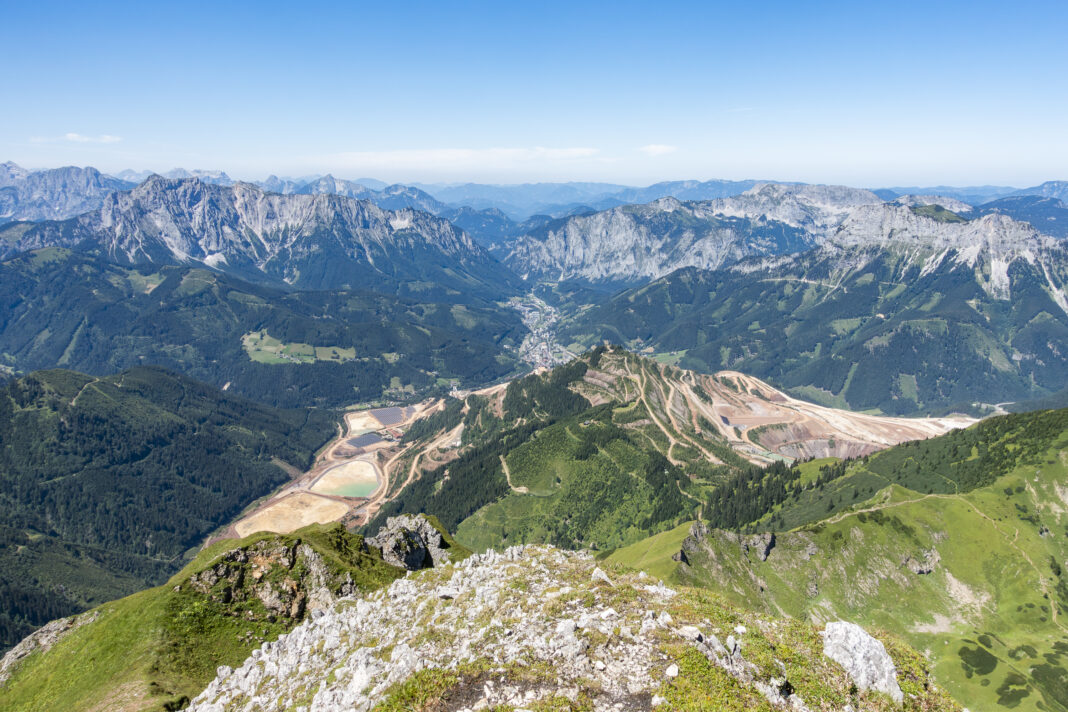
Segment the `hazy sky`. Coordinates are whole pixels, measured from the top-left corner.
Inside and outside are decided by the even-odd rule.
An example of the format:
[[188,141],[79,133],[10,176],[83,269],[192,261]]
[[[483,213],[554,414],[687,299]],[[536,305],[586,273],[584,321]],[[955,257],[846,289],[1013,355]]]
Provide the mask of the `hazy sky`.
[[346,179],[369,176],[389,181],[476,181],[597,180],[641,185],[664,179],[765,178],[873,186],[950,183],[1027,185],[1068,177],[1068,2],[642,2],[406,2],[198,2],[69,3],[4,1],[4,107],[0,115],[0,158],[31,167],[93,165],[104,170],[192,168],[221,169],[242,178],[331,172]]

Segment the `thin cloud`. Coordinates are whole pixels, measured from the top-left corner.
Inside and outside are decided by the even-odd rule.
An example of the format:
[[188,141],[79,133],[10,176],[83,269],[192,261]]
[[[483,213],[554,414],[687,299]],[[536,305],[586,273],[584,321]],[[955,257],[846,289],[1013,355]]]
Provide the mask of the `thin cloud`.
[[637,149],[640,151],[651,157],[655,157],[669,154],[678,150],[676,146],[661,144],[650,144]]
[[122,141],[122,138],[118,136],[103,134],[95,136],[89,136],[73,132],[69,132],[60,137],[37,137],[31,138],[31,142],[36,143],[50,143],[65,142],[89,144],[114,144]]
[[459,148],[345,152],[337,154],[336,158],[347,165],[370,169],[385,169],[406,168],[425,169],[471,167],[497,167],[518,163],[563,162],[594,158],[599,152],[597,148],[581,147],[553,148],[545,147],[466,149]]

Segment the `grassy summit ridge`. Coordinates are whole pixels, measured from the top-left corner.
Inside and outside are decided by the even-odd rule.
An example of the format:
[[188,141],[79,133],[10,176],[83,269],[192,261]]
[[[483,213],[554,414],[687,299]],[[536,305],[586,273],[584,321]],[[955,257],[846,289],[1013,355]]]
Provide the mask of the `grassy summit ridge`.
[[[715,507],[707,509],[709,523],[679,528],[612,553],[609,560],[639,566],[677,582],[711,588],[737,601],[816,622],[841,618],[896,632],[930,657],[935,678],[972,710],[1064,711],[1068,693],[1068,581],[1064,571],[1068,551],[1068,410],[1005,415],[935,439],[894,447],[858,461],[824,464],[822,471],[799,474],[800,493],[769,503],[765,511],[735,524],[742,532],[713,528]],[[750,494],[757,502],[773,478],[770,474]]]

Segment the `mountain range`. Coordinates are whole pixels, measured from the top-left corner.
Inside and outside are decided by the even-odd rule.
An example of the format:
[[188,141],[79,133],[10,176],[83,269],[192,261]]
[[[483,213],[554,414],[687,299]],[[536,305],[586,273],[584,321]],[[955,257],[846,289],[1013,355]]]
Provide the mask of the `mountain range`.
[[902,239],[896,229],[920,219],[904,207],[892,214],[876,213],[885,243],[871,242],[871,231],[856,245],[856,230],[868,220],[849,221],[825,246],[802,255],[752,259],[718,271],[684,269],[579,311],[562,326],[563,339],[589,345],[605,340],[655,352],[672,353],[680,365],[707,371],[731,368],[767,378],[797,394],[828,404],[893,413],[937,412],[1029,398],[1061,390],[1068,374],[1068,361],[1060,345],[1068,335],[1068,313],[1064,296],[1068,261],[1063,244],[996,214],[921,238]]
[[416,210],[385,211],[373,203],[335,195],[275,194],[245,183],[227,187],[190,180],[174,180],[153,176],[129,192],[109,193],[98,209],[68,220],[12,224],[0,233],[5,256],[42,247],[69,247],[100,254],[121,264],[183,264],[194,262],[238,276],[299,288],[383,289],[405,293],[497,294],[510,284],[510,276],[463,232],[444,220]]
[[15,709],[352,709],[720,709],[740,708],[958,710],[939,685],[972,708],[1055,712],[1068,694],[1064,520],[1065,411],[1026,411],[1063,402],[1068,373],[1068,242],[1064,186],[886,189],[748,181],[675,181],[642,188],[603,184],[406,186],[322,176],[243,183],[213,170],[112,178],[87,168],[29,171],[4,163],[0,179],[0,369],[7,381],[0,395],[0,648],[18,643],[0,663],[0,696]]

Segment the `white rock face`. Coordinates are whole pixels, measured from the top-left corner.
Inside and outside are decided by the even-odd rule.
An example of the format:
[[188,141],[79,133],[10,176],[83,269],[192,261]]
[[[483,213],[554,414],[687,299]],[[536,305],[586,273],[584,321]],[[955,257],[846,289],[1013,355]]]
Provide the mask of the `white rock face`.
[[645,205],[619,207],[550,224],[534,234],[518,238],[504,258],[517,272],[561,280],[578,278],[592,281],[652,279],[682,267],[719,268],[749,256],[798,251],[815,244],[797,229],[763,231],[764,224],[755,226],[732,219],[740,216],[720,213],[715,206],[719,201],[708,203],[683,203],[673,198],[663,198]]
[[897,681],[894,663],[881,642],[871,636],[859,626],[850,622],[839,621],[827,623],[823,633],[824,641],[824,654],[842,666],[851,677],[859,689],[872,690],[885,693],[898,703],[903,702],[903,694]]
[[1062,285],[1057,279],[1068,267],[1068,259],[1059,241],[1039,233],[1031,225],[997,213],[961,222],[943,221],[914,213],[911,207],[936,204],[967,217],[971,209],[967,204],[940,196],[903,196],[887,204],[869,191],[839,186],[792,185],[763,183],[738,196],[702,202],[682,202],[668,197],[644,205],[626,206],[556,222],[516,240],[504,260],[519,273],[539,278],[634,282],[658,278],[685,266],[711,270],[731,267],[754,272],[772,265],[789,266],[795,254],[816,247],[837,258],[845,268],[859,268],[881,251],[906,252],[929,272],[945,261],[976,269],[976,278],[988,293],[1000,299],[1010,299],[1008,269],[1018,259],[1048,271],[1046,288],[1060,304]]
[[387,275],[405,271],[403,266],[437,261],[461,271],[474,266],[480,277],[499,268],[493,260],[462,231],[445,220],[414,209],[385,210],[372,202],[330,194],[281,194],[267,192],[252,184],[238,183],[230,187],[209,184],[197,179],[173,180],[154,175],[131,191],[107,194],[99,208],[64,223],[41,223],[12,244],[0,246],[0,252],[9,253],[50,246],[71,247],[90,243],[121,262],[139,263],[169,261],[196,262],[245,274],[256,270],[293,284],[315,288],[335,288],[349,275],[357,285],[360,277],[370,272]]
[[709,210],[722,215],[772,220],[820,234],[834,228],[855,208],[868,205],[882,205],[883,201],[871,191],[843,186],[778,184],[774,183],[762,183],[739,196],[712,201]]

